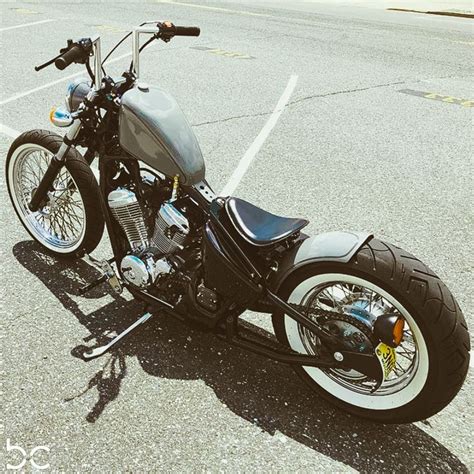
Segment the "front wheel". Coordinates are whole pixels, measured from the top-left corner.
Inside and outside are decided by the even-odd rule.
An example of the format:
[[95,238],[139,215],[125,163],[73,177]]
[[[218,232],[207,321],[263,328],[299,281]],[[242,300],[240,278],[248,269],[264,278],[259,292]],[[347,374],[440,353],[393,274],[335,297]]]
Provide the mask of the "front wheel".
[[[318,322],[339,338],[348,350],[370,352],[374,351],[373,325],[378,316],[387,313],[394,313],[404,318],[403,340],[395,350],[395,364],[380,387],[374,392],[376,382],[355,370],[330,369],[324,370],[312,367],[296,367],[296,372],[314,390],[332,402],[353,414],[384,423],[404,423],[428,418],[442,409],[453,399],[460,389],[468,371],[470,343],[466,323],[459,307],[448,289],[432,271],[412,255],[394,246],[373,239],[362,247],[349,264],[325,263],[308,265],[290,275],[279,290],[280,297],[293,304],[333,312],[334,316]],[[284,314],[277,313],[273,315],[275,333],[280,342],[301,353],[317,355],[325,350],[315,335]]]
[[51,159],[58,151],[63,141],[62,137],[45,130],[33,130],[22,134],[11,144],[6,161],[6,174],[8,191],[14,208],[24,227],[36,241],[59,257],[75,257],[84,252],[91,252],[99,243],[103,234],[104,222],[99,203],[100,191],[96,180],[88,164],[75,148],[70,148],[66,158],[66,163],[55,180],[52,188],[38,211],[32,213],[28,205],[50,163]]

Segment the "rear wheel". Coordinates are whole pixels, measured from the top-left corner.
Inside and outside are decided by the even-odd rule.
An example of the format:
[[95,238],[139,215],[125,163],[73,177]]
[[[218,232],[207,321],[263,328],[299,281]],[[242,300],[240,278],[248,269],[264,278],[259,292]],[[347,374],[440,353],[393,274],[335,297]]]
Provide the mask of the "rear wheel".
[[[349,264],[315,264],[304,267],[293,274],[283,284],[279,293],[288,302],[310,308],[333,312],[334,316],[319,322],[340,338],[348,349],[372,353],[374,345],[371,329],[378,316],[387,313],[394,313],[404,318],[403,341],[395,350],[396,363],[380,387],[374,393],[375,381],[354,370],[329,369],[323,370],[312,367],[296,367],[296,371],[311,388],[339,406],[354,414],[385,423],[401,423],[424,419],[436,413],[448,404],[460,390],[468,369],[470,344],[464,317],[450,292],[433,272],[413,256],[395,247],[374,239],[362,247]],[[317,355],[325,350],[316,336],[284,314],[278,313],[273,316],[275,332],[279,340],[297,352]]]
[[99,206],[100,192],[97,182],[88,164],[76,149],[70,147],[65,164],[54,182],[52,189],[38,211],[32,212],[28,207],[31,198],[38,186],[52,158],[62,144],[62,137],[45,130],[33,130],[22,134],[11,144],[6,161],[6,171],[8,191],[14,208],[24,227],[37,242],[60,257],[75,257],[84,252],[91,252],[99,243],[103,234],[104,222]]

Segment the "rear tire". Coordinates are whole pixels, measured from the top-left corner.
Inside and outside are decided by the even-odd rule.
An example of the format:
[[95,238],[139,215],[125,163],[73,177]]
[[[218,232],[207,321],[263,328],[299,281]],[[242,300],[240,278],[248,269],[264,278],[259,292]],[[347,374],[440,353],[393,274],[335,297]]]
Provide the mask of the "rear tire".
[[[313,284],[342,280],[354,285],[372,289],[389,300],[405,318],[413,335],[418,355],[408,382],[408,376],[400,377],[406,385],[391,392],[362,393],[348,383],[340,389],[334,381],[337,377],[321,370],[307,367],[295,367],[297,374],[317,393],[350,413],[379,422],[388,423],[405,423],[426,419],[443,409],[458,393],[465,379],[469,366],[470,341],[465,320],[458,305],[444,283],[426,266],[412,255],[392,245],[373,239],[362,247],[349,263],[320,263],[308,265],[294,272],[284,281],[279,290],[279,296],[285,300],[294,303],[299,291],[306,291]],[[298,338],[303,338],[295,328],[293,320],[281,313],[274,313],[273,318],[275,333],[280,342],[300,352],[308,353]]]
[[11,144],[6,161],[6,172],[8,192],[15,211],[26,230],[36,241],[56,256],[74,258],[93,251],[101,240],[104,228],[104,222],[100,205],[100,189],[91,168],[78,151],[71,146],[66,157],[66,163],[54,185],[55,190],[49,194],[48,201],[36,212],[31,212],[27,206],[33,191],[43,175],[52,156],[57,153],[63,141],[62,137],[46,130],[32,130],[22,134]]

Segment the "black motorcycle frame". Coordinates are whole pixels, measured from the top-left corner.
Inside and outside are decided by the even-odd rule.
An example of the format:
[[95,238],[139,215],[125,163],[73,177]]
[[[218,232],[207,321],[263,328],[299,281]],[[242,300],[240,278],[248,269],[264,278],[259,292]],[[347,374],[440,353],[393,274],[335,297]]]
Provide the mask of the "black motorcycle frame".
[[[261,333],[258,328],[239,319],[242,311],[233,311],[211,324],[201,325],[201,329],[213,332],[220,338],[235,346],[283,363],[315,367],[326,369],[355,369],[373,378],[380,384],[383,379],[382,368],[375,354],[363,354],[346,350],[339,339],[332,335],[317,323],[298,309],[282,300],[273,291],[267,277],[271,269],[267,269],[267,275],[262,274],[252,262],[251,258],[213,209],[221,198],[211,199],[205,196],[194,186],[182,186],[182,192],[193,200],[202,212],[205,223],[203,227],[203,241],[231,274],[251,295],[251,304],[246,305],[244,309],[257,309],[262,312],[271,313],[275,311],[281,311],[317,336],[326,348],[329,355],[325,356],[305,355],[286,350]],[[75,138],[64,137],[64,144],[68,147],[81,145],[87,148],[84,158],[90,166],[98,154],[99,168],[100,206],[110,240],[113,256],[108,262],[119,262],[126,255],[117,232],[117,228],[107,204],[107,175],[112,164],[122,163],[140,170],[137,159],[127,155],[108,155],[103,152],[105,148],[98,138],[98,129],[97,110],[101,107],[107,109],[106,114],[100,122],[102,127],[117,124],[117,107],[104,99],[108,87],[103,87],[101,92],[95,91],[84,102],[84,106],[74,118],[83,122],[83,127]],[[155,306],[162,311],[172,315],[189,325],[195,325],[195,320],[180,316],[173,305],[142,289],[135,287],[126,280],[121,273],[120,266],[116,265],[123,284],[133,295],[136,299],[143,301],[147,306]],[[30,208],[36,210],[46,197],[48,191],[67,159],[67,151],[63,161],[54,157],[31,201]],[[132,71],[124,74],[125,80],[117,86],[123,88],[133,87],[135,81]],[[292,236],[291,245],[299,245],[305,236]],[[97,282],[87,285],[88,289],[105,280],[102,275]],[[139,173],[135,175],[135,185],[140,188]],[[85,62],[84,57],[79,55],[73,62]],[[247,338],[242,335],[242,329],[252,336]],[[107,76],[103,81],[111,81],[110,87],[116,86]],[[338,360],[334,357],[337,352]]]

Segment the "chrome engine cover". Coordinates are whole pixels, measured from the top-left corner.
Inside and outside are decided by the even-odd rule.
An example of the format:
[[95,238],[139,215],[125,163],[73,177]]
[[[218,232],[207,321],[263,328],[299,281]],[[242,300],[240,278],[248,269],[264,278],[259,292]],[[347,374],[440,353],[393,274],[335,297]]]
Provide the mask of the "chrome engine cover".
[[141,288],[147,287],[149,284],[152,276],[150,270],[147,265],[143,260],[138,257],[134,255],[126,255],[122,260],[120,266],[122,274],[130,283]]
[[123,277],[129,282],[140,288],[145,288],[154,283],[160,275],[167,274],[171,271],[172,267],[165,258],[160,259],[156,261],[150,256],[144,259],[135,255],[127,255],[122,260],[120,266]]

